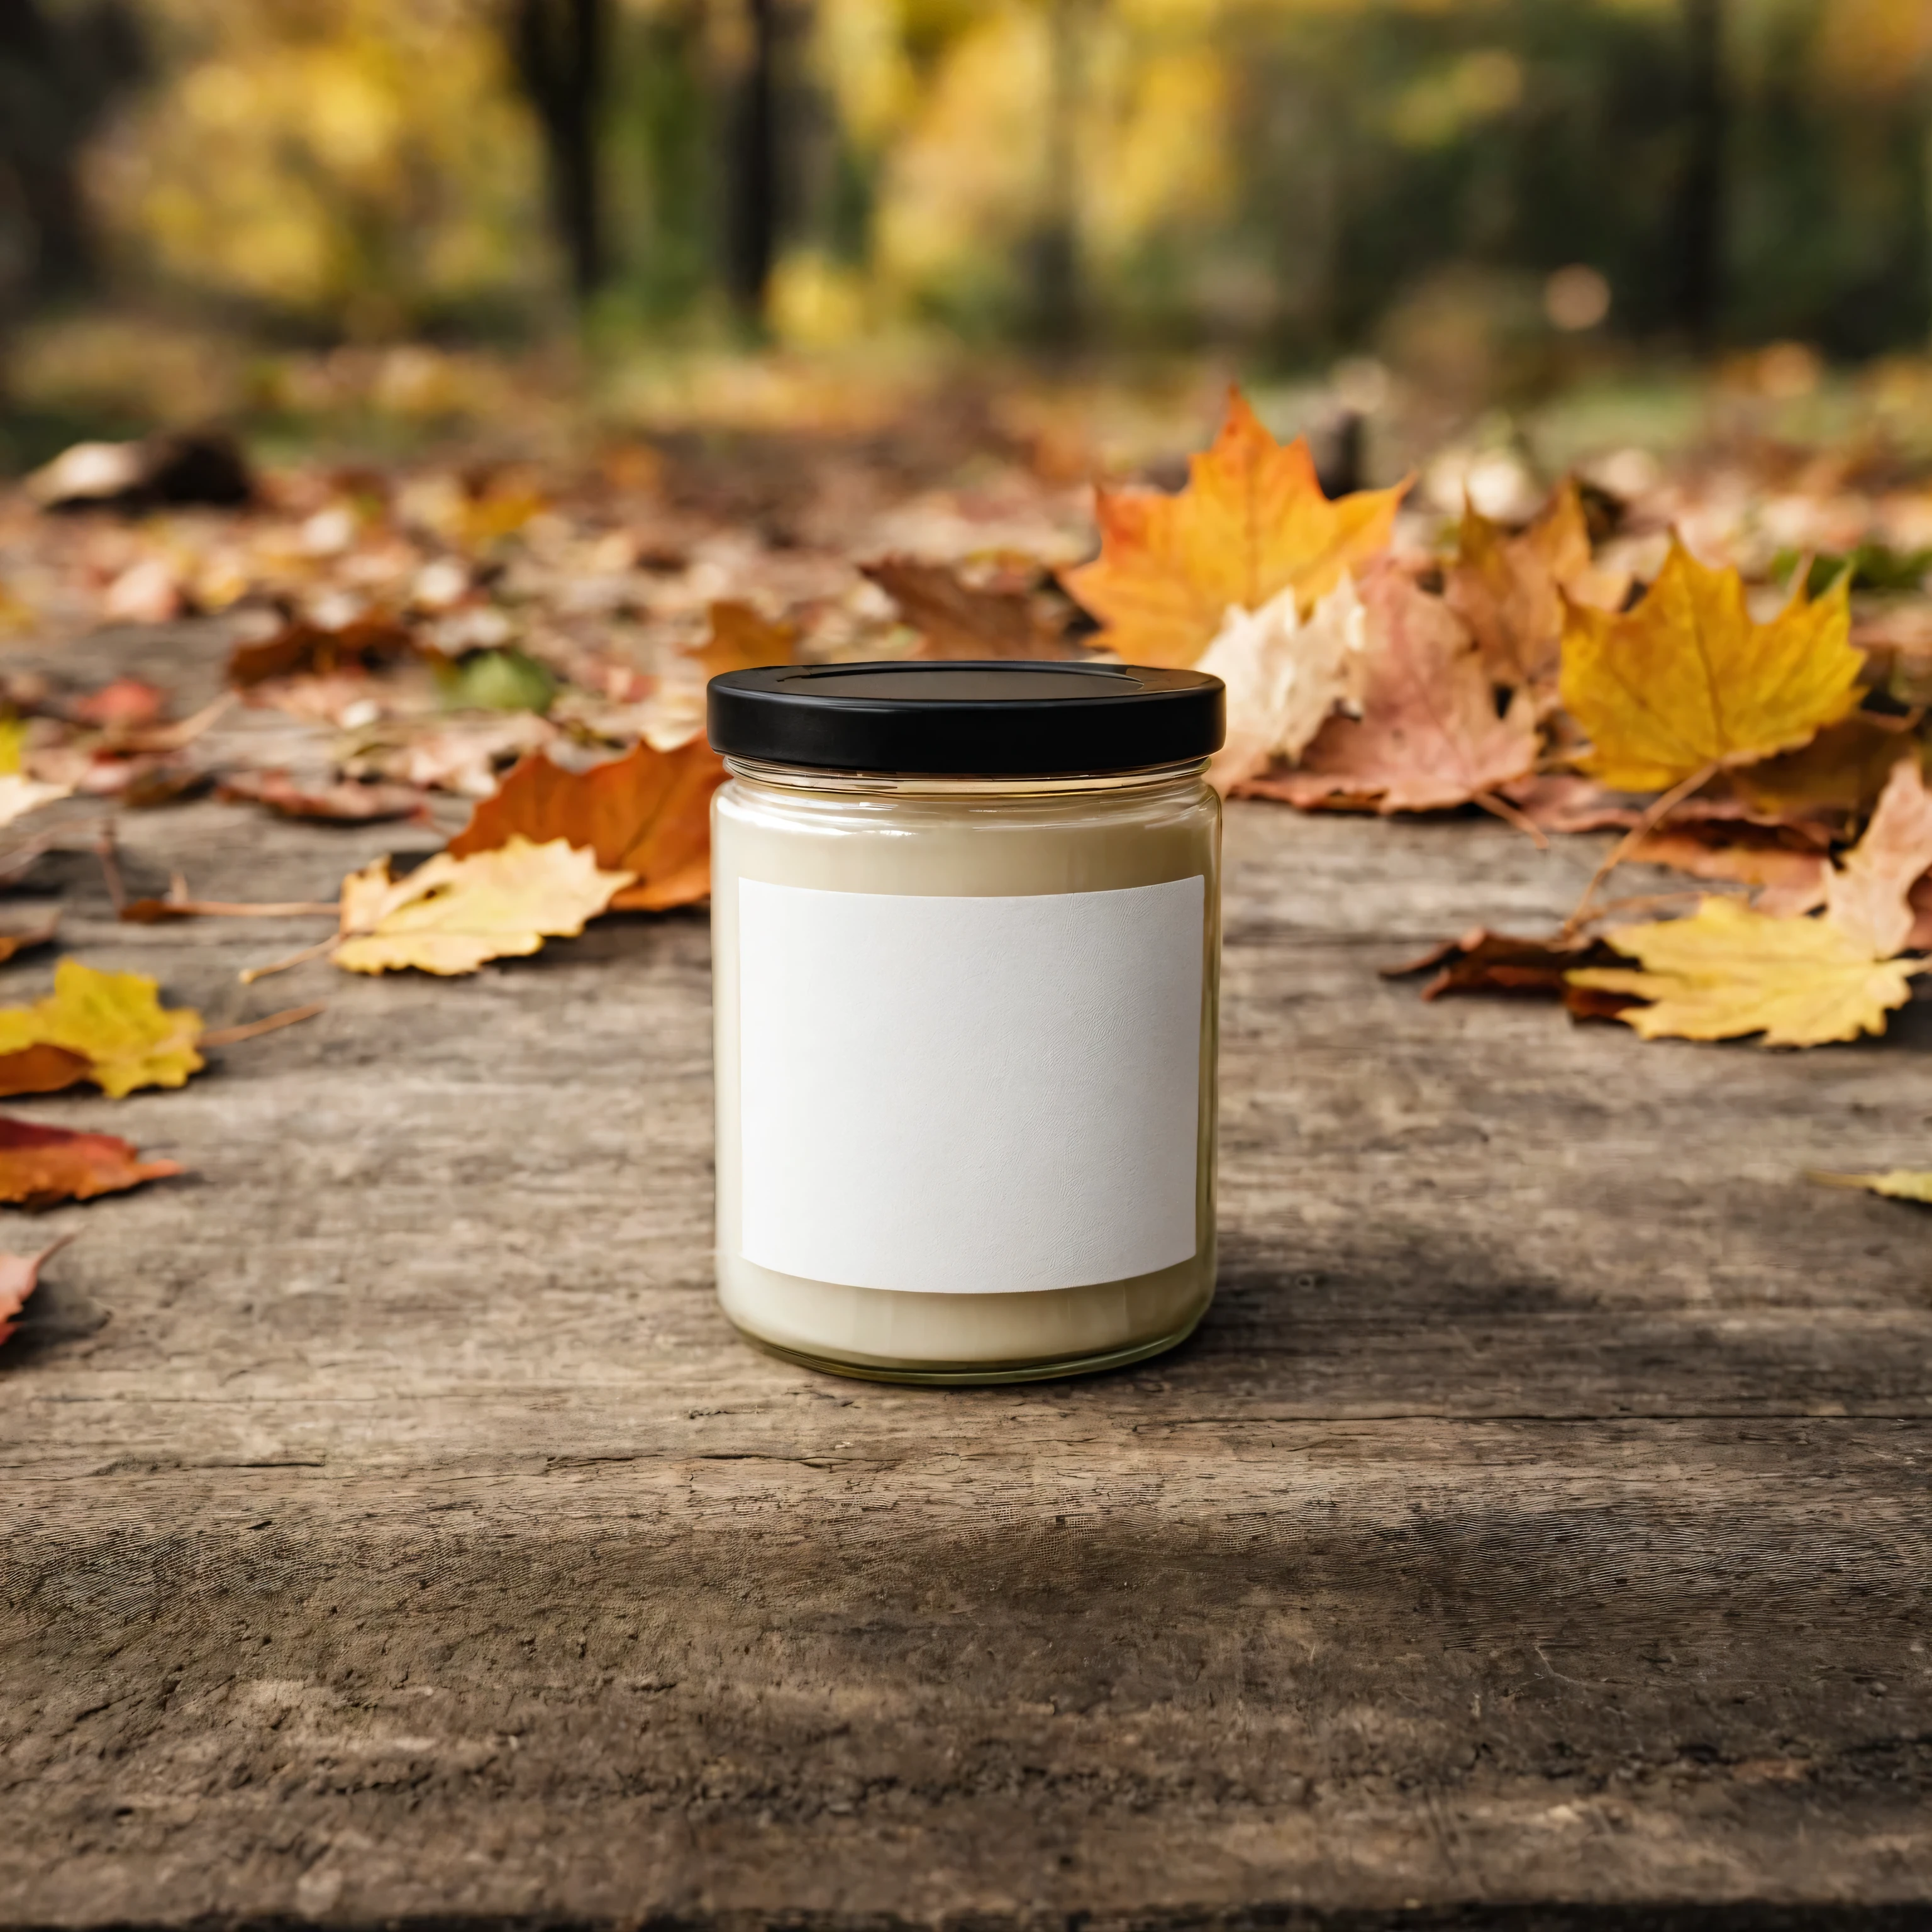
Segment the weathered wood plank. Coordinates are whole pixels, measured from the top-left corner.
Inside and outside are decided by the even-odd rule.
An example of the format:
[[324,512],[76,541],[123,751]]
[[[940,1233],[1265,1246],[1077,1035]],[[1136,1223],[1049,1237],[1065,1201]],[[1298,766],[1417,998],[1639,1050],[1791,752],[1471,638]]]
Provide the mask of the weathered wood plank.
[[[1546,923],[1574,896],[1592,848],[1543,854],[1488,823],[1392,825],[1247,807],[1231,820],[1222,1297],[1199,1338],[1168,1360],[1096,1382],[995,1392],[897,1390],[811,1376],[744,1348],[710,1302],[706,928],[699,917],[623,920],[468,981],[352,980],[316,964],[242,992],[234,972],[314,935],[296,920],[117,926],[90,858],[60,858],[69,946],[95,963],[146,969],[222,1020],[327,996],[323,1019],[239,1047],[182,1093],[21,1104],[36,1118],[112,1126],[191,1166],[193,1180],[44,1217],[33,1233],[81,1229],[0,1365],[2,1918],[10,1924],[180,1923],[195,1917],[933,1919],[1428,1910],[1487,1900],[1652,1915],[1667,1904],[1912,1901],[1932,1892],[1927,1485],[1932,1300],[1922,1223],[1900,1208],[1804,1186],[1802,1171],[1923,1158],[1925,1010],[1884,1043],[1798,1057],[1640,1042],[1531,1006],[1420,1002],[1376,969],[1469,922]],[[305,829],[201,805],[126,821],[130,866],[230,898],[327,896],[346,868],[425,833]],[[74,660],[104,666],[148,650],[208,680],[217,640],[94,640]],[[46,967],[6,968],[4,998],[38,993]]]

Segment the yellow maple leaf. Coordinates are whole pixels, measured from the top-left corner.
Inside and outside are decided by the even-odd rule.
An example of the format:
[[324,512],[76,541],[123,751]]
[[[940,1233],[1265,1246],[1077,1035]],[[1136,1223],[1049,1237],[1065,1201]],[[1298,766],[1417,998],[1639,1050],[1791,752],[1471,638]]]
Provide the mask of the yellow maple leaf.
[[1652,1003],[1617,1016],[1645,1039],[1669,1036],[1712,1041],[1762,1033],[1766,1046],[1809,1046],[1882,1033],[1887,1013],[1910,998],[1911,976],[1932,966],[1932,962],[1874,957],[1874,948],[1827,919],[1769,916],[1726,897],[1706,897],[1691,918],[1618,928],[1604,935],[1615,950],[1639,961],[1642,970],[1604,968],[1573,970],[1565,976],[1575,986],[1635,995]]
[[1676,541],[1660,574],[1636,610],[1618,615],[1568,602],[1560,679],[1563,703],[1592,742],[1586,767],[1612,788],[1640,792],[1674,787],[1708,767],[1746,764],[1808,742],[1820,729],[1844,718],[1858,703],[1863,657],[1851,644],[1848,582],[1844,579],[1822,600],[1808,601],[1802,587],[1780,616],[1763,625],[1750,618],[1738,573],[1706,568]]
[[514,836],[500,848],[460,857],[439,853],[400,881],[392,879],[386,858],[345,879],[341,896],[341,941],[331,957],[346,970],[371,974],[410,968],[446,976],[473,971],[492,958],[535,953],[547,937],[574,936],[633,879],[632,873],[600,870],[594,853],[558,838],[539,845]]
[[148,1085],[178,1088],[205,1064],[196,1047],[202,1030],[201,1015],[194,1010],[163,1008],[156,981],[140,974],[104,972],[68,958],[57,966],[54,993],[28,1007],[0,1010],[0,1059],[52,1046],[87,1062],[85,1074],[70,1063],[68,1078],[86,1078],[115,1099]]
[[1097,560],[1061,574],[1064,587],[1106,627],[1093,641],[1130,662],[1174,668],[1193,664],[1220,632],[1230,608],[1254,613],[1292,586],[1304,616],[1352,568],[1388,548],[1396,509],[1408,484],[1329,500],[1322,491],[1305,440],[1278,444],[1236,390],[1214,446],[1190,459],[1190,482],[1178,495],[1142,489],[1098,490],[1096,506],[1102,548]]

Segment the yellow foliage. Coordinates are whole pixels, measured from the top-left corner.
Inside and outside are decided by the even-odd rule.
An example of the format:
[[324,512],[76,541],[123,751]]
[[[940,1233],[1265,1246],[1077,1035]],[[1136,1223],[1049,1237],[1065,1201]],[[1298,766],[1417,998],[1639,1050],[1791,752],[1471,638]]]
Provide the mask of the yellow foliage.
[[163,1008],[156,982],[140,974],[100,972],[72,959],[64,959],[57,968],[54,993],[30,1007],[0,1009],[0,1058],[50,1045],[80,1056],[91,1064],[87,1077],[114,1099],[146,1086],[180,1087],[205,1064],[195,1047],[202,1030],[201,1016],[194,1010]]
[[184,67],[101,157],[96,184],[111,219],[182,283],[340,320],[366,333],[400,328],[428,306],[524,280],[530,242],[540,226],[541,158],[506,72],[499,32],[484,10],[442,0],[155,0],[164,28],[184,52]]
[[386,858],[345,879],[341,898],[342,940],[331,957],[348,970],[372,974],[411,968],[443,976],[472,972],[490,958],[536,952],[545,937],[576,935],[634,875],[599,870],[595,854],[558,838],[541,845],[514,836],[502,847],[457,858],[440,853],[400,881],[392,880]]
[[1587,968],[1566,975],[1574,986],[1636,996],[1651,1003],[1617,1016],[1642,1036],[1716,1040],[1762,1033],[1765,1045],[1798,1047],[1845,1041],[1884,1031],[1886,1014],[1910,998],[1910,979],[1932,962],[1874,958],[1872,948],[1826,919],[1770,917],[1728,898],[1709,897],[1689,919],[1618,928],[1605,935],[1615,950],[1639,961],[1642,969]]
[[1705,568],[1678,542],[1640,605],[1623,615],[1570,604],[1562,646],[1562,700],[1592,742],[1587,768],[1612,788],[1641,791],[1676,786],[1707,766],[1745,764],[1802,745],[1855,708],[1864,658],[1851,645],[1849,590],[1845,582],[1815,602],[1799,591],[1775,620],[1762,625],[1751,620],[1738,572]]

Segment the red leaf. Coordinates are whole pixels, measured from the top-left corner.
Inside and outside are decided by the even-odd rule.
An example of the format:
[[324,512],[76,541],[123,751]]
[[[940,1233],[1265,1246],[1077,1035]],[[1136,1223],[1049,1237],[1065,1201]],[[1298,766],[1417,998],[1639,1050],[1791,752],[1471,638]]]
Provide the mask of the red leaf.
[[133,1144],[111,1135],[71,1132],[0,1115],[0,1202],[35,1209],[133,1188],[148,1180],[178,1175],[186,1171],[179,1163],[166,1160],[142,1162]]

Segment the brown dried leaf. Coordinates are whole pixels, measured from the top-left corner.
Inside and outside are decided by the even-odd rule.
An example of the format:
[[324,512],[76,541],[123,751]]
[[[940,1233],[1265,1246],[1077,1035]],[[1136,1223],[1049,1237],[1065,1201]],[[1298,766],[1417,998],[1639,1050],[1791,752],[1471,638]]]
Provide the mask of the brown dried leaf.
[[1647,836],[1628,854],[1628,862],[1667,867],[1704,880],[1730,881],[1767,889],[1756,901],[1760,910],[1788,916],[1810,910],[1823,903],[1832,865],[1824,854],[1782,843],[1776,833],[1743,826],[1723,826],[1707,821],[1696,827],[1674,824]]
[[1025,591],[970,586],[948,565],[896,555],[861,567],[865,574],[893,598],[906,620],[922,634],[923,657],[955,660],[1056,659],[1075,655],[1062,626],[1047,616]]
[[1370,572],[1360,586],[1369,619],[1361,716],[1331,718],[1311,743],[1298,770],[1251,782],[1250,792],[1306,806],[1341,799],[1373,801],[1382,812],[1430,810],[1461,805],[1528,772],[1538,748],[1532,705],[1520,692],[1500,718],[1474,640],[1442,599],[1424,593],[1400,568],[1385,564]]
[[1828,917],[1847,935],[1880,957],[1889,957],[1905,948],[1916,923],[1910,896],[1913,887],[1932,866],[1932,792],[1928,794],[1916,760],[1906,760],[1895,765],[1864,837],[1831,874],[1827,887]]
[[1498,934],[1478,927],[1412,962],[1384,970],[1383,977],[1404,977],[1432,970],[1435,975],[1420,992],[1425,1001],[1454,994],[1489,994],[1561,1000],[1579,1013],[1594,1016],[1602,1010],[1599,1001],[1584,998],[1584,990],[1571,986],[1565,976],[1576,968],[1618,964],[1622,957],[1600,940],[1538,940]]
[[363,823],[426,817],[426,800],[422,792],[410,786],[345,778],[314,790],[303,788],[284,769],[236,773],[222,781],[216,795],[223,802],[259,803],[283,816],[303,820],[340,823]]
[[1730,776],[1736,790],[1760,813],[1789,820],[1822,815],[1861,820],[1871,814],[1895,766],[1906,760],[1922,760],[1923,749],[1901,721],[1862,712],[1824,730],[1802,749],[1740,769]]
[[1459,556],[1448,570],[1445,598],[1476,637],[1486,672],[1500,686],[1552,689],[1560,665],[1566,595],[1576,603],[1615,610],[1629,587],[1627,574],[1598,568],[1593,560],[1588,525],[1573,479],[1563,484],[1534,522],[1520,534],[1514,534],[1467,506],[1461,528]]
[[369,616],[330,630],[298,619],[262,643],[237,647],[230,658],[228,673],[231,684],[246,690],[280,678],[331,675],[345,670],[368,671],[388,668],[424,653],[409,628],[392,619]]

